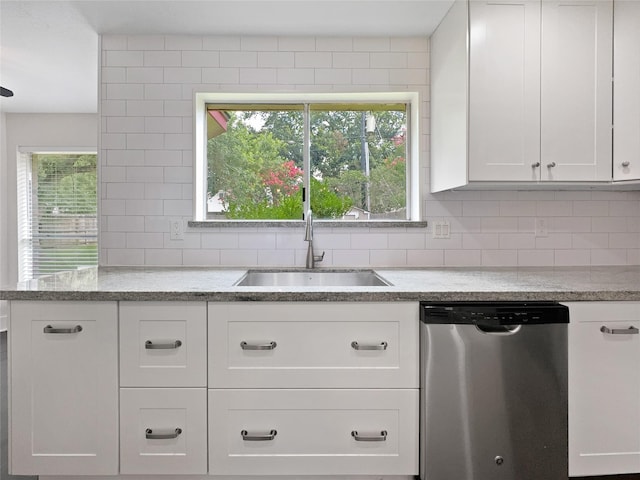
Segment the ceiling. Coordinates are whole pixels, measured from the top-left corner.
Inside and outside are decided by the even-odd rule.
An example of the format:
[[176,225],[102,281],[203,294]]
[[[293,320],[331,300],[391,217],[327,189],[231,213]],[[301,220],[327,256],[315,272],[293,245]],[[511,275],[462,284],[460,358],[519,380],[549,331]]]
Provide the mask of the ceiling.
[[44,1],[22,0],[0,0],[0,85],[13,91],[13,98],[0,98],[0,111],[39,113],[91,113],[97,111],[98,38],[100,34],[172,34],[314,36],[399,36],[430,35],[454,0],[148,0],[132,1],[116,0]]

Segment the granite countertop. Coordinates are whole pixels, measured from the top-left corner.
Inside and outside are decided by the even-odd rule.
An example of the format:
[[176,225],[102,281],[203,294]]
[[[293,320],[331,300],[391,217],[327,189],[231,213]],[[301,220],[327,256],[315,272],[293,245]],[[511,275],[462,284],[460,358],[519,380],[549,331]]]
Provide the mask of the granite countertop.
[[640,301],[640,266],[537,268],[459,268],[375,269],[377,273],[392,284],[391,286],[345,287],[242,287],[233,285],[248,269],[199,268],[185,267],[122,267],[90,268],[66,272],[0,289],[0,300],[163,301],[383,301],[530,301],[534,300],[555,301]]

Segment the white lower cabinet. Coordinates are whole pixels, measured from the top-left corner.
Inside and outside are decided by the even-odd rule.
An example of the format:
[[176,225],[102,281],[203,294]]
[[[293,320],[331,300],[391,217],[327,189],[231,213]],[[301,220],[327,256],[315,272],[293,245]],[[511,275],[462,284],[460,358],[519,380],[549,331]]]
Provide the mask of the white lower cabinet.
[[152,389],[122,388],[120,394],[120,471],[124,474],[207,474],[207,391],[203,388],[168,388]]
[[640,302],[583,302],[579,303],[569,303],[571,320],[569,329],[569,476],[611,475],[640,472],[640,333]]
[[305,389],[253,390],[214,390],[209,391],[209,425],[210,473],[224,475],[335,475],[350,474],[373,475],[416,475],[418,470],[418,424],[416,415],[419,401],[417,389],[343,390],[309,390]]
[[14,475],[114,475],[118,473],[118,385],[117,302],[81,302],[13,301],[10,305],[9,339],[10,359],[9,385],[10,389],[9,424],[9,471]]

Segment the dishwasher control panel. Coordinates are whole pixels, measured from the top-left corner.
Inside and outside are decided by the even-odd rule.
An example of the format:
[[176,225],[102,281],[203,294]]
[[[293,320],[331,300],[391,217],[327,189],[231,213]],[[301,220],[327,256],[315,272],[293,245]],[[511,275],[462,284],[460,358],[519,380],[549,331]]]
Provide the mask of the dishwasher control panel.
[[569,323],[569,308],[556,302],[441,302],[420,302],[420,316],[422,322],[432,324],[483,324],[506,325]]

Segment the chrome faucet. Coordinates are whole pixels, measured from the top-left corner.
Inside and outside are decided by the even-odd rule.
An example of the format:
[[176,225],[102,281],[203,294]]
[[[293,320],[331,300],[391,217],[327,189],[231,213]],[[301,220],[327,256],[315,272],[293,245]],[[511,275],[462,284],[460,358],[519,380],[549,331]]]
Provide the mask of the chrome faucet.
[[306,268],[311,269],[315,268],[315,263],[323,260],[325,252],[323,251],[321,255],[314,255],[313,244],[313,215],[311,209],[307,210],[306,221],[305,234],[304,241],[308,241],[308,246],[306,260]]

